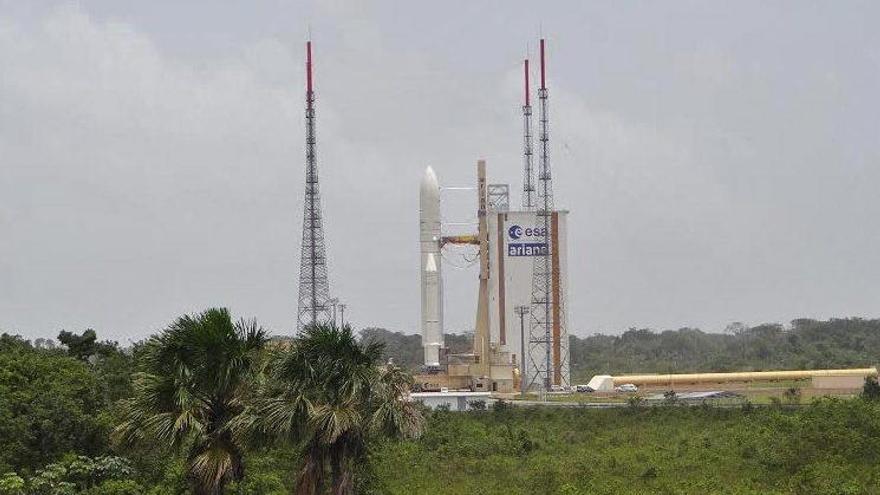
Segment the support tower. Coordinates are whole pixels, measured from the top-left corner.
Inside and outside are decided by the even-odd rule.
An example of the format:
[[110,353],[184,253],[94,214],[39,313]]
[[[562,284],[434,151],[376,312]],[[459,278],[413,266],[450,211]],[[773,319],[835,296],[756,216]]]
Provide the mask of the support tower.
[[298,298],[297,331],[314,324],[331,321],[332,317],[329,301],[329,284],[320,198],[316,153],[315,119],[311,41],[306,43],[306,108],[305,112],[306,124],[306,172],[299,286]]
[[540,39],[540,87],[539,91],[540,113],[539,149],[540,159],[537,182],[536,220],[543,233],[545,245],[540,255],[534,257],[532,283],[528,361],[526,381],[527,388],[538,387],[546,391],[555,386],[569,386],[568,365],[568,337],[565,328],[560,271],[560,257],[553,239],[558,239],[558,214],[554,210],[551,169],[549,151],[548,91],[546,85],[545,39]]

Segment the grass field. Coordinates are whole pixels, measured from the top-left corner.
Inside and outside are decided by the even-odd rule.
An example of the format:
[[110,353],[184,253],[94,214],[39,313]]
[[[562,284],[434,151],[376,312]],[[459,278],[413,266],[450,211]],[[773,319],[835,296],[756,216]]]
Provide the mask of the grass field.
[[421,493],[468,494],[621,494],[625,493],[828,494],[880,493],[880,405],[860,400],[825,399],[805,407],[747,407],[727,410],[705,407],[650,407],[598,410],[504,407],[494,411],[463,413],[437,412],[431,415],[426,433],[420,440],[385,444],[371,455],[374,493],[408,494]]

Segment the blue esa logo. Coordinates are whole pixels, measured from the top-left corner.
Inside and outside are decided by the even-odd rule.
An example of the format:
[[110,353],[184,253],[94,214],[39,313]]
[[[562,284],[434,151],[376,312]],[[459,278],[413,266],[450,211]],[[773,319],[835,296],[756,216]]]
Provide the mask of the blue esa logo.
[[522,237],[544,237],[546,233],[546,229],[542,227],[528,227],[524,228],[518,225],[511,225],[508,230],[508,237],[513,240],[518,240]]

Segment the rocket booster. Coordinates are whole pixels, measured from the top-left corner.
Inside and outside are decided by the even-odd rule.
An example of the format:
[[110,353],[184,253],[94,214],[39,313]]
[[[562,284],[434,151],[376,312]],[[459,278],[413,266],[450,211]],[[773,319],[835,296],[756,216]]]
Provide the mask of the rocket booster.
[[440,366],[439,353],[443,343],[443,324],[442,285],[440,247],[441,235],[440,206],[440,194],[438,180],[432,168],[428,167],[421,182],[420,191],[420,225],[421,327],[426,366]]

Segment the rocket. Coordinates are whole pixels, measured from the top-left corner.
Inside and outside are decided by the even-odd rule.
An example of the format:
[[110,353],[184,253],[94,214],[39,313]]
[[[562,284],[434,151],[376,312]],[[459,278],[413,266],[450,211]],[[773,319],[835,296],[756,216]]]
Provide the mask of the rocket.
[[420,187],[420,225],[421,329],[426,367],[437,367],[440,363],[439,353],[443,343],[443,318],[442,295],[441,248],[440,192],[437,178],[432,168],[428,166],[422,179]]

